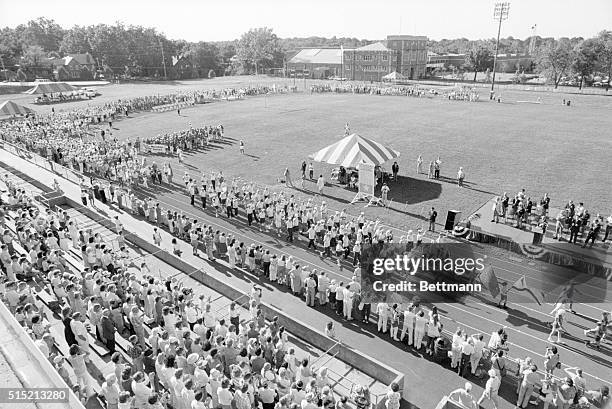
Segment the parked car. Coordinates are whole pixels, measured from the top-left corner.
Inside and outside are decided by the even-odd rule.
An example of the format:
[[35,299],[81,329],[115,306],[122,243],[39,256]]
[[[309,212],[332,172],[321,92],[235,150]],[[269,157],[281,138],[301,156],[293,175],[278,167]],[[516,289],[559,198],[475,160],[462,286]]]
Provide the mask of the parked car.
[[80,92],[78,93],[85,96],[89,98],[91,98],[101,95],[95,88],[82,87],[78,92]]

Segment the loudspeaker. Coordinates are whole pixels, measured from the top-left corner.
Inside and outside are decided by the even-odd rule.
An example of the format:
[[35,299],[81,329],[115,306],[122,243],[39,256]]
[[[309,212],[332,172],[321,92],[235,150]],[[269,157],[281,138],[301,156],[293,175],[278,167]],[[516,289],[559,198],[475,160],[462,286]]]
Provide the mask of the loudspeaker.
[[460,219],[461,212],[459,211],[453,210],[449,210],[447,214],[447,216],[445,224],[445,230],[453,230],[454,228],[458,223]]

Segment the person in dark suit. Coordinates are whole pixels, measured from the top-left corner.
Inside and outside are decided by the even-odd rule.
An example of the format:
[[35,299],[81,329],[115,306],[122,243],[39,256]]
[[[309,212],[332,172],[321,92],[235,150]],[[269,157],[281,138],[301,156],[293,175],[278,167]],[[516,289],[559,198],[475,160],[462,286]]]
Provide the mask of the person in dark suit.
[[64,334],[66,342],[71,347],[73,344],[77,344],[76,336],[72,330],[71,325],[72,317],[72,312],[69,307],[65,307],[62,311],[62,315],[63,319],[62,320],[64,327]]
[[392,166],[393,180],[396,181],[397,181],[397,177],[399,172],[399,166],[397,162],[394,162]]
[[107,348],[111,353],[115,353],[115,326],[111,317],[109,309],[104,309],[101,320],[102,332],[102,337]]
[[576,244],[578,234],[580,230],[581,224],[582,224],[580,218],[576,217],[572,219],[572,222],[570,228],[570,237],[568,241],[568,242]]

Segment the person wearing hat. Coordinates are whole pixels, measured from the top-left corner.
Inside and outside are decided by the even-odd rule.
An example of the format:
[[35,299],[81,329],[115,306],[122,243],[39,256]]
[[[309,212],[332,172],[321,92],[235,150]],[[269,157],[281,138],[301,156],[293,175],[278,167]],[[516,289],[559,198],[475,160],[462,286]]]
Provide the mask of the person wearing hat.
[[489,378],[486,383],[483,393],[476,403],[479,408],[481,404],[485,399],[491,401],[494,409],[497,409],[499,402],[499,398],[498,393],[501,382],[494,369],[490,369],[488,372]]
[[104,397],[107,405],[107,409],[118,409],[119,400],[119,396],[121,391],[117,382],[116,374],[112,373],[105,376],[105,381],[102,386],[100,394]]

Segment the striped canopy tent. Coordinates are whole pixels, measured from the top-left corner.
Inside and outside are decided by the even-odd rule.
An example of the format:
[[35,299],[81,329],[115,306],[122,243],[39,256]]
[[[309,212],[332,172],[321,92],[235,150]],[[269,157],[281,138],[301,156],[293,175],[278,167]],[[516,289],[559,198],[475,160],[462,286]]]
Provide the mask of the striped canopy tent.
[[0,103],[0,116],[4,117],[5,116],[23,115],[30,114],[35,114],[35,111],[32,109],[18,104],[10,100]]
[[68,92],[77,90],[77,88],[69,84],[60,82],[58,83],[48,82],[50,83],[39,83],[33,88],[24,92],[27,94],[44,94],[61,93]]
[[399,157],[400,153],[375,141],[363,137],[357,134],[352,134],[345,137],[341,140],[309,156],[309,158],[315,161],[325,163],[342,166],[346,168],[353,167],[363,163],[373,165],[380,165],[392,159]]

